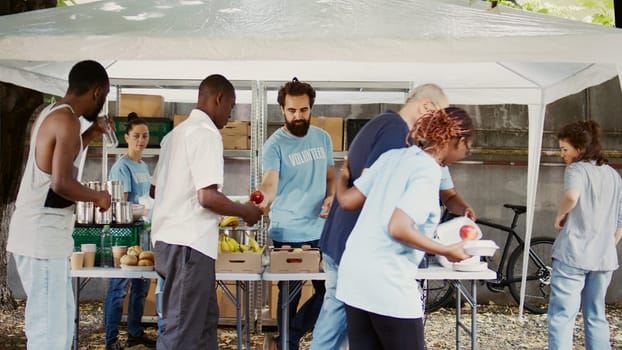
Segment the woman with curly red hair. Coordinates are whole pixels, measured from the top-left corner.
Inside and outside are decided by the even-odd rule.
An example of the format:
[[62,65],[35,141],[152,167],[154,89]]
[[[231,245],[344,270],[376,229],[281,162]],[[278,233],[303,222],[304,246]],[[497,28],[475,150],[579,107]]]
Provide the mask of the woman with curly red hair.
[[351,350],[370,349],[425,349],[422,317],[423,313],[420,293],[416,281],[418,265],[426,252],[443,255],[453,262],[459,262],[469,257],[464,251],[462,243],[446,246],[432,239],[433,234],[440,219],[439,190],[441,178],[441,168],[464,158],[469,152],[473,137],[473,123],[468,114],[460,108],[450,107],[429,112],[417,120],[409,135],[412,147],[385,152],[348,190],[347,183],[348,164],[345,160],[338,186],[337,199],[344,209],[351,210],[362,207],[361,214],[347,242],[338,273],[337,298],[346,304],[349,344]]

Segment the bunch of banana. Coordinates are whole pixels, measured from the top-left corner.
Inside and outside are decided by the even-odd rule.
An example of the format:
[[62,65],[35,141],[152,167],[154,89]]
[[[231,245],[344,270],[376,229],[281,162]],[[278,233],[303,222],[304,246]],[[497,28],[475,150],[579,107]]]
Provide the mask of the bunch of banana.
[[253,252],[262,252],[263,250],[259,245],[257,241],[246,232],[245,233],[245,234],[249,240],[249,249]]
[[224,216],[221,220],[219,226],[222,227],[235,227],[239,226],[239,218],[236,216]]
[[218,248],[218,252],[242,252],[240,253],[249,252],[262,252],[263,250],[254,239],[251,238],[250,245],[240,244],[234,239],[225,234],[220,234]]
[[240,251],[240,244],[234,239],[224,234],[220,234],[219,239],[219,252],[236,252]]

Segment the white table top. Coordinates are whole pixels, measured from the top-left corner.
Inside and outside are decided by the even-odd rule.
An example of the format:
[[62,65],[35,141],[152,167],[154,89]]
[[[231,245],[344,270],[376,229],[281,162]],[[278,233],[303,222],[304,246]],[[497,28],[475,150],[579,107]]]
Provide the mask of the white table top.
[[[90,278],[157,278],[158,276],[154,270],[148,271],[124,270],[120,268],[107,268],[96,267],[92,268],[85,268],[78,270],[71,270],[71,277]],[[216,273],[216,280],[237,281],[256,281],[261,280],[261,273]]]
[[[497,276],[496,272],[489,269],[481,271],[474,271],[470,272],[462,271],[456,271],[437,265],[431,265],[427,268],[419,269],[417,273],[416,279],[439,280],[491,280],[496,278]],[[324,272],[312,273],[272,273],[266,270],[262,275],[263,280],[273,281],[294,280],[325,280],[325,276]]]
[[[216,280],[237,281],[255,281],[264,280],[268,281],[301,280],[325,280],[325,272],[311,273],[272,273],[267,270],[262,273],[216,273]],[[436,265],[431,265],[427,268],[418,270],[416,279],[439,280],[489,280],[497,278],[496,272],[489,269],[482,271],[465,272],[461,271],[455,271]],[[157,274],[154,270],[148,271],[124,270],[120,268],[107,268],[95,267],[93,268],[85,268],[78,270],[71,270],[71,277],[90,278],[157,278]]]
[[456,271],[442,267],[443,266],[432,264],[427,268],[419,269],[417,273],[416,279],[437,280],[491,280],[497,278],[496,272],[489,269],[481,271],[466,272],[464,271]]
[[286,281],[307,280],[325,280],[325,272],[309,273],[272,273],[266,270],[262,275],[263,280],[270,281]]

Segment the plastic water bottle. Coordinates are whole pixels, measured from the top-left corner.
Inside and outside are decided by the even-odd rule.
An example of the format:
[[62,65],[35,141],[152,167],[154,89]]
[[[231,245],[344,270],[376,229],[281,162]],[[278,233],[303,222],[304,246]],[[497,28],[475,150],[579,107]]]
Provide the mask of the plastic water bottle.
[[115,131],[110,124],[112,121],[108,116],[108,103],[106,102],[103,107],[97,119],[98,125],[105,131],[103,135],[104,145],[108,148],[116,148],[118,145],[118,139]]
[[101,241],[100,264],[101,267],[113,267],[114,265],[112,250],[113,242],[112,235],[110,232],[110,225],[104,225],[101,232]]

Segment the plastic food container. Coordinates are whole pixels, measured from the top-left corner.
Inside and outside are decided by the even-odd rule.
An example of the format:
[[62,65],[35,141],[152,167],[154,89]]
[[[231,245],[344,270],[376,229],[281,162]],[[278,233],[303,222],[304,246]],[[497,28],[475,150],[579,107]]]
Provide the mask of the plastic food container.
[[495,242],[491,240],[471,240],[465,242],[464,249],[466,253],[472,256],[493,256],[497,249],[499,248]]
[[465,225],[471,225],[475,227],[478,234],[476,238],[478,241],[482,236],[482,232],[478,225],[474,221],[464,216],[460,216],[462,217],[457,217],[438,225],[436,233],[439,241],[444,244],[448,245],[462,241],[462,239],[459,232],[461,227]]

